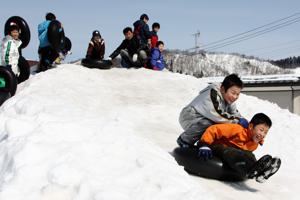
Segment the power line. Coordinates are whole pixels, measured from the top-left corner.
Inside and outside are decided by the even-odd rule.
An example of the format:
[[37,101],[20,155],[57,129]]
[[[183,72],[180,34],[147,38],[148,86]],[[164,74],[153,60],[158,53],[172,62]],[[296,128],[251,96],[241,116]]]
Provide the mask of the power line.
[[[292,18],[300,14],[300,13],[296,13],[294,14],[284,18],[282,18],[256,28],[250,30],[242,33],[236,34],[232,36],[207,44],[202,46],[205,49],[211,48],[222,44],[222,45],[229,42],[233,42],[232,41],[235,40],[247,37],[250,35],[252,35],[266,30],[269,29],[273,28],[282,24],[288,23],[299,18],[300,17],[295,18],[290,20],[291,17]],[[265,28],[263,27],[267,27],[271,25],[271,27],[261,30],[260,29]],[[279,22],[283,22],[281,21],[285,21],[284,23],[278,24]],[[242,35],[246,35],[247,33],[247,36],[244,36]],[[285,20],[289,19],[288,21]],[[238,37],[241,36],[242,36],[244,37]],[[275,23],[277,25],[274,25]],[[258,30],[260,30],[260,31],[256,31]],[[233,39],[234,40],[232,40],[229,39]],[[255,31],[257,32],[254,32]],[[252,33],[253,32],[255,33]]]
[[253,38],[264,34],[270,32],[284,27],[295,23],[299,21],[300,21],[300,17],[297,17],[297,18],[284,22],[280,24],[275,25],[271,27],[258,31],[238,38],[217,44],[210,47],[204,48],[206,50],[212,50],[220,48],[233,44],[237,43]]
[[226,38],[213,42],[209,43],[205,45],[203,45],[203,47],[210,46],[217,43],[231,39],[236,37],[242,35],[258,30],[265,27],[279,22],[291,18],[300,14],[300,13],[296,13],[294,14],[289,16],[278,20],[276,20],[267,24],[261,26],[247,31],[245,32],[240,33]]

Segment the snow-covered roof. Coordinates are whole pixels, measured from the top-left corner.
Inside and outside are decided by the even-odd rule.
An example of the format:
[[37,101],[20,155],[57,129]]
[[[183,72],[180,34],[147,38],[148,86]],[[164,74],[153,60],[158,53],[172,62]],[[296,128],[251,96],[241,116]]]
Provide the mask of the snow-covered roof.
[[[247,88],[248,85],[249,87],[256,86],[262,86],[273,85],[271,86],[278,85],[300,85],[300,75],[298,74],[284,74],[280,75],[266,75],[246,76],[242,76],[241,78]],[[204,78],[207,83],[220,82],[222,82],[224,78],[225,77],[210,77],[208,78]]]

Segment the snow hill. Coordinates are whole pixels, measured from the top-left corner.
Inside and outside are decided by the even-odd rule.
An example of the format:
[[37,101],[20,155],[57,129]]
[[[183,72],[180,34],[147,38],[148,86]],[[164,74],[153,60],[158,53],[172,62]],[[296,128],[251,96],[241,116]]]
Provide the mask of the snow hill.
[[266,61],[261,61],[254,58],[248,58],[244,56],[230,54],[216,53],[210,53],[188,54],[167,52],[165,56],[168,67],[170,71],[186,74],[192,75],[198,77],[203,77],[224,76],[232,73],[236,73],[242,76],[249,75],[254,75],[277,74],[283,74],[292,73],[291,70],[283,69],[276,66]]
[[270,131],[265,143],[256,153],[257,157],[269,153],[282,158],[282,166],[278,173],[263,185],[251,180],[240,183],[229,183],[206,179],[188,175],[174,160],[170,153],[176,145],[175,141],[182,130],[178,123],[179,111],[196,96],[199,91],[207,85],[203,80],[188,76],[165,71],[161,72],[143,69],[126,69],[116,68],[104,71],[85,68],[78,65],[67,64],[30,77],[30,79],[19,86],[16,95],[4,103],[0,110],[0,200],[7,200],[106,200],[130,200],[134,199],[153,200],[238,199],[251,200],[284,199],[299,199],[298,190],[300,162],[300,139],[299,135],[300,125],[300,117],[280,108],[276,105],[250,96],[241,95],[238,104],[239,111],[249,120],[256,112],[264,112],[270,116],[274,124]]

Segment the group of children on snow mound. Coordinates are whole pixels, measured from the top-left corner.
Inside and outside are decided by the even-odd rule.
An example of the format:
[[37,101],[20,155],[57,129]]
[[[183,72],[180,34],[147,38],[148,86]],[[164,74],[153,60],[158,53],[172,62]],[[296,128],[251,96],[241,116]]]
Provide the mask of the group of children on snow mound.
[[[184,131],[177,139],[178,145],[183,148],[196,148],[198,151],[199,158],[210,159],[213,155],[219,157],[225,164],[245,177],[253,179],[254,177],[258,182],[262,182],[278,171],[281,163],[281,159],[267,155],[257,160],[252,152],[257,149],[258,145],[262,145],[265,137],[271,127],[272,123],[271,119],[266,115],[262,113],[255,114],[249,123],[238,111],[234,103],[238,98],[243,87],[243,83],[239,77],[235,74],[231,74],[226,77],[221,84],[211,84],[202,90],[197,97],[185,107],[183,109],[180,114],[179,121]],[[154,23],[150,32],[147,23],[149,19],[147,15],[143,14],[138,21],[134,23],[135,28],[126,27],[123,31],[125,38],[118,48],[109,56],[110,61],[120,54],[122,58],[121,65],[126,68],[133,67],[145,67],[160,70],[164,69],[164,63],[162,53],[164,47],[164,43],[158,40],[157,33],[160,27],[159,23]],[[10,67],[15,74],[19,74],[18,62],[20,54],[19,48],[22,43],[19,37],[20,31],[18,26],[13,24],[9,28],[8,35],[3,39],[1,47],[1,65]],[[40,44],[39,48],[40,60],[40,71],[47,70],[56,59],[63,59],[63,53],[52,49],[47,37],[47,30],[51,21],[56,19],[55,15],[51,13],[47,13],[45,21],[38,25],[38,29]],[[99,31],[94,31],[88,49],[86,57],[92,59],[103,59],[105,52],[105,43],[101,36]]]
[[249,122],[239,113],[234,103],[238,98],[243,87],[243,83],[239,77],[235,74],[231,74],[226,77],[221,84],[211,84],[202,90],[196,98],[185,107],[183,109],[180,114],[179,121],[184,131],[177,139],[178,145],[183,148],[197,148],[199,158],[204,159],[209,159],[215,156],[220,158],[224,164],[244,177],[255,180],[262,183],[279,170],[281,159],[266,155],[257,160],[252,152],[257,149],[258,145],[262,145],[265,137],[271,127],[272,123],[271,119],[266,115],[262,113],[256,113]]
[[[142,67],[149,68],[155,70],[164,70],[165,64],[162,53],[164,49],[164,44],[162,41],[158,41],[158,37],[157,33],[160,28],[160,24],[156,22],[152,26],[152,31],[150,32],[148,24],[149,18],[146,14],[142,14],[139,19],[134,24],[134,29],[127,27],[123,29],[123,33],[125,38],[122,42],[108,58],[110,61],[115,58],[119,55],[121,56],[121,63],[122,67],[128,68],[133,67],[137,68]],[[98,30],[95,30],[89,43],[87,52],[86,57],[88,59],[100,60],[104,59],[105,49],[105,43]]]
[[[40,43],[39,46],[38,53],[40,57],[39,67],[38,71],[44,71],[52,67],[53,62],[58,63],[65,57],[64,52],[59,52],[53,48],[51,46],[48,39],[47,33],[49,25],[51,21],[56,20],[56,16],[52,13],[47,13],[44,21],[38,25],[38,35]],[[19,38],[20,33],[20,29],[17,24],[12,24],[9,28],[8,35],[2,40],[1,49],[1,65],[6,66],[11,68],[15,75],[18,75],[20,72],[18,65],[20,54],[20,47],[22,42]]]

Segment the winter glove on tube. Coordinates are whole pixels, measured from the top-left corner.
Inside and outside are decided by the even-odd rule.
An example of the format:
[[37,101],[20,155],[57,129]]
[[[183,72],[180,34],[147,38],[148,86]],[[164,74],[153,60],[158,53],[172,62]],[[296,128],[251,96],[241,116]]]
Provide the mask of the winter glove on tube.
[[203,146],[199,148],[198,151],[198,157],[203,158],[205,160],[211,159],[213,155],[212,152],[212,150],[207,146]]

